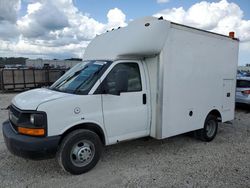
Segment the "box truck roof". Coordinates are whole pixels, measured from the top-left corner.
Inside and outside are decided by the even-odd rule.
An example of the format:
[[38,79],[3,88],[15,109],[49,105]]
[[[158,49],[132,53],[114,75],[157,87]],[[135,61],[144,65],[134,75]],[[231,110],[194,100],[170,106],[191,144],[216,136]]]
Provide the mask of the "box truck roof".
[[213,37],[217,37],[228,40],[232,40],[227,36],[210,32],[203,30],[179,24],[174,23],[160,18],[152,17],[143,17],[145,18],[135,20],[130,23],[125,27],[112,30],[98,36],[93,39],[86,49],[83,58],[85,60],[113,60],[125,57],[148,57],[153,56],[160,53],[166,43],[168,34],[171,27],[184,30],[191,30],[199,34],[203,34],[210,35]]
[[[126,27],[107,32],[101,35],[94,38],[88,46],[85,51],[83,59],[87,60],[94,59],[116,59],[120,56],[150,56],[159,53],[163,47],[165,43],[168,31],[170,26],[170,22],[163,20],[158,20],[157,18],[149,17],[145,17],[147,18],[140,19],[132,22]],[[146,23],[149,23],[148,27]]]

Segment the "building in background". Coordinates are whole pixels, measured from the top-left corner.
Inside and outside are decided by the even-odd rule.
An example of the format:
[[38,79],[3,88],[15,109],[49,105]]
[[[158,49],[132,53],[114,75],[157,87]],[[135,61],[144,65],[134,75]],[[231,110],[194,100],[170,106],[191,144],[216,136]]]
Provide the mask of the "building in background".
[[81,61],[77,60],[55,60],[39,59],[27,59],[26,61],[26,65],[27,67],[42,68],[46,66],[48,66],[52,68],[63,68],[65,69],[73,67],[75,65]]

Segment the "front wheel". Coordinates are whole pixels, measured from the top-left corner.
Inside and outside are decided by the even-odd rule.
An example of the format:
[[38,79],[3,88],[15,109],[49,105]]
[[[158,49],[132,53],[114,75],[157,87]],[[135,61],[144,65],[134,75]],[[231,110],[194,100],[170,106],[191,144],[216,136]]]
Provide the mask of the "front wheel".
[[63,140],[61,144],[57,153],[57,159],[60,165],[64,170],[69,172],[72,174],[81,174],[86,172],[90,170],[96,165],[99,160],[101,154],[102,148],[102,144],[98,135],[92,131],[80,129],[72,132],[67,135]]
[[213,140],[215,137],[217,133],[218,125],[218,121],[216,116],[209,114],[206,119],[204,125],[203,129],[197,130],[195,133],[196,137],[197,137],[203,141],[209,142]]

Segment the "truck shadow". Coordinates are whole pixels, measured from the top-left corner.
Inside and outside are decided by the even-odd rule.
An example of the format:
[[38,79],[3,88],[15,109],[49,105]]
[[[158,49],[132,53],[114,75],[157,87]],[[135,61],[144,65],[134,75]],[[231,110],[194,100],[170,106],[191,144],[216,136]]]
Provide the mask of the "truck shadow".
[[[208,143],[202,142],[187,134],[181,135],[161,140],[157,140],[149,137],[120,143],[115,145],[107,146],[104,149],[102,157],[96,167],[87,173],[77,176],[73,176],[63,171],[55,159],[36,161],[23,159],[12,155],[5,149],[1,156],[1,169],[5,169],[0,172],[0,176],[7,182],[12,181],[10,177],[15,177],[15,182],[20,183],[26,186],[32,186],[35,184],[42,184],[45,179],[49,179],[51,181],[58,181],[67,183],[67,180],[79,182],[79,184],[83,181],[89,181],[94,178],[99,177],[102,179],[120,178],[118,174],[123,174],[130,173],[130,171],[137,172],[141,169],[146,169],[146,172],[150,172],[150,168],[156,168],[159,170],[166,169],[168,165],[171,165],[174,160],[177,159],[182,162],[192,161],[196,160],[197,155],[203,155],[202,148],[212,148],[226,141],[221,138],[217,138],[212,142]],[[224,136],[224,132],[219,132],[220,137]]]
[[[162,140],[157,140],[149,137],[143,138],[138,139],[120,143],[115,145],[107,146],[104,149],[103,154],[97,167],[90,171],[89,173],[93,171],[94,172],[105,169],[108,162],[108,167],[112,163],[114,164],[123,161],[126,163],[131,160],[135,162],[137,161],[136,158],[140,158],[144,156],[153,157],[155,153],[158,154],[163,152],[167,155],[176,155],[180,152],[185,152],[188,148],[185,146],[201,143],[190,136],[184,135],[177,136]],[[42,160],[35,161],[21,158],[13,155],[8,152],[7,147],[1,157],[4,162],[1,166],[1,168],[6,170],[0,174],[0,176],[4,177],[14,173],[16,179],[22,179],[23,176],[30,177],[44,177],[48,176],[51,178],[60,176],[61,177],[65,177],[69,176],[69,173],[64,172],[58,164],[56,159]]]
[[236,102],[235,110],[241,112],[250,113],[250,105],[244,104],[237,104]]

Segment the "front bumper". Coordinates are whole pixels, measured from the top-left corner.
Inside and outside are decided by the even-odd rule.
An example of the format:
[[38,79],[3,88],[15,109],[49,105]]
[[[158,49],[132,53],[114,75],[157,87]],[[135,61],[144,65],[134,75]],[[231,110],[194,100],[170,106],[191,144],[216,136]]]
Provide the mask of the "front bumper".
[[51,158],[55,156],[57,149],[58,148],[61,136],[43,137],[35,137],[18,134],[14,131],[10,122],[6,120],[3,124],[2,129],[3,134],[6,145],[8,149],[12,154],[25,158],[33,159],[35,160]]

